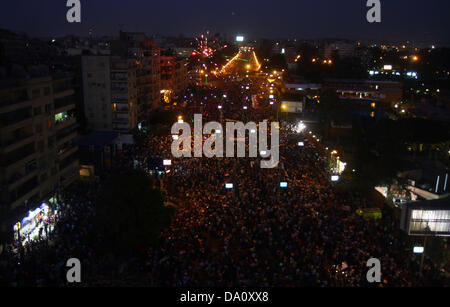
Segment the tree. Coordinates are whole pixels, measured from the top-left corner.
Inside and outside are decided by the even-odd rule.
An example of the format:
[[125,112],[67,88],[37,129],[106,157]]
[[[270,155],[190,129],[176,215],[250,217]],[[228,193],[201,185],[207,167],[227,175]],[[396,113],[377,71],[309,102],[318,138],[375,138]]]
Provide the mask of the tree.
[[172,207],[165,207],[163,197],[160,190],[156,188],[153,180],[147,176],[144,172],[136,170],[127,170],[121,173],[114,174],[105,184],[101,190],[95,205],[96,215],[96,228],[100,236],[103,251],[132,251],[140,247],[156,244],[158,241],[162,230],[169,225],[171,216],[174,212]]

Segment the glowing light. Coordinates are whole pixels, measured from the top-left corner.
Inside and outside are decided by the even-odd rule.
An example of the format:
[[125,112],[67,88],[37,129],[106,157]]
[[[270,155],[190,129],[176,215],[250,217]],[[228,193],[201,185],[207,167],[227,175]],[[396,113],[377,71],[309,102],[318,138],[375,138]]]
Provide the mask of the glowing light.
[[258,60],[254,51],[253,50],[253,54],[257,67],[256,71],[257,70],[258,71],[261,67],[261,65]]
[[417,253],[420,254],[424,252],[424,247],[420,246],[415,246],[413,249],[413,253]]

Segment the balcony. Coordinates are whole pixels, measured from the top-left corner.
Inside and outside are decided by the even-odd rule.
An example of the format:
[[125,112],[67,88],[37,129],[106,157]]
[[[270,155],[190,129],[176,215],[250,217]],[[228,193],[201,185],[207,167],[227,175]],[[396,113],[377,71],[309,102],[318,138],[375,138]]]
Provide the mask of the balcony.
[[58,159],[61,160],[62,160],[75,153],[78,151],[78,146],[69,144],[69,145],[64,146],[64,145],[60,148],[58,150]]
[[55,122],[55,128],[58,130],[60,130],[76,124],[76,118],[74,117],[70,117],[62,120],[56,121]]
[[59,130],[56,138],[56,142],[59,147],[60,145],[68,142],[75,138],[77,136],[76,125],[73,125]]
[[0,110],[8,107],[13,106],[17,107],[18,104],[22,104],[30,101],[26,89],[21,90],[17,91],[11,93],[11,92],[7,90],[6,92],[0,93]]
[[123,94],[115,93],[117,94],[112,94],[111,97],[112,102],[128,102],[128,94],[125,94],[121,93]]
[[14,111],[6,113],[0,114],[0,128],[6,128],[10,129],[11,127],[15,127],[27,120],[32,120],[32,109],[31,107],[28,107]]
[[73,80],[71,77],[65,76],[61,76],[61,79],[57,79],[53,81],[53,93],[55,98],[63,97],[66,96],[70,95],[74,93],[73,84],[72,85]]
[[37,167],[33,169],[30,169],[26,172],[24,174],[20,173],[16,173],[10,177],[8,181],[4,182],[5,185],[7,185],[9,190],[12,190],[16,188],[25,182],[30,179],[38,173]]
[[10,192],[10,195],[11,209],[14,209],[39,191],[39,184],[37,178],[37,176],[34,176],[16,189],[16,190]]
[[112,73],[111,76],[111,80],[112,82],[116,82],[118,81],[120,82],[127,81],[127,74],[125,73]]
[[65,168],[64,172],[61,174],[60,179],[61,184],[66,187],[76,180],[79,176],[79,161],[75,160]]
[[128,124],[115,123],[114,125],[113,123],[113,129],[114,131],[123,132],[127,132],[129,131],[129,127]]
[[55,113],[58,113],[72,109],[75,107],[75,100],[73,96],[70,96],[66,97],[55,99],[54,105]]
[[12,168],[16,166],[21,163],[25,162],[26,159],[30,159],[35,153],[34,143],[30,143],[30,144],[24,146],[20,148],[6,154],[3,154],[1,158],[1,165],[6,168]]
[[35,140],[35,138],[33,133],[22,133],[24,134],[17,135],[3,142],[3,152],[9,152],[17,149],[24,146],[28,143]]

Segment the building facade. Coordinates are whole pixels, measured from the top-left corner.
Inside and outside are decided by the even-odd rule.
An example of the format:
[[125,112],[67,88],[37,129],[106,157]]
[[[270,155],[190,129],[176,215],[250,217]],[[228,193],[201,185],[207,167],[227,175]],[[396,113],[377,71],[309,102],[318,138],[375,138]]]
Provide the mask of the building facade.
[[0,212],[2,233],[12,230],[12,225],[30,210],[51,198],[59,189],[68,186],[79,177],[79,161],[77,157],[78,148],[73,142],[77,134],[77,122],[75,118],[75,104],[73,84],[73,76],[65,74],[22,80],[6,80],[0,83]]
[[150,111],[160,104],[160,50],[142,33],[136,33],[120,32],[120,39],[111,43],[111,55],[106,56],[96,55],[86,55],[82,57],[82,66],[84,101],[84,111],[87,129],[91,131],[104,131],[129,132],[145,124]]

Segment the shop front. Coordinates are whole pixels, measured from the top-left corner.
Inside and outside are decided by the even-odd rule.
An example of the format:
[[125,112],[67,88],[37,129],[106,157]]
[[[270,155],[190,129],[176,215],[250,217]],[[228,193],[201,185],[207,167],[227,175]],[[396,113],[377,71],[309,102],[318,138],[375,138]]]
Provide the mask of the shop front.
[[33,241],[47,237],[49,233],[53,230],[55,218],[57,211],[55,207],[56,203],[56,198],[52,196],[48,201],[43,203],[39,206],[34,209],[29,211],[27,215],[13,225],[14,237],[14,244],[16,248],[21,244],[26,245]]

